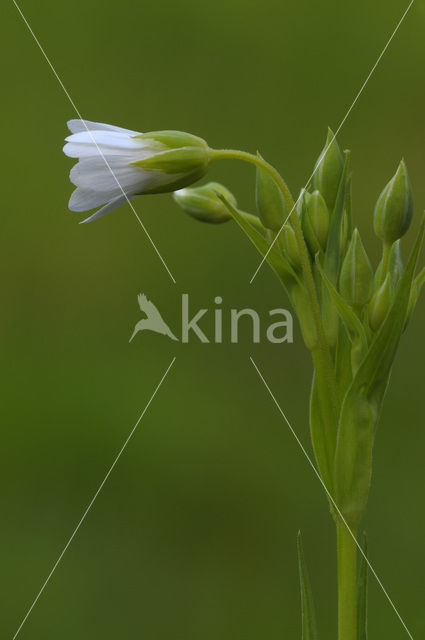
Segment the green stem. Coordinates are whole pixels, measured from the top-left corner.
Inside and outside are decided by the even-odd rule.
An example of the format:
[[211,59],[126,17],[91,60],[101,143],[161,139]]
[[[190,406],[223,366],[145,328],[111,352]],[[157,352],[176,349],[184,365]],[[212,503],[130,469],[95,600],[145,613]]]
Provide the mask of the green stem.
[[353,535],[355,536],[355,531],[351,534],[346,524],[339,519],[336,526],[337,528],[337,549],[338,571],[338,640],[357,640],[357,547]]
[[227,149],[214,150],[210,149],[211,160],[228,158],[245,161],[260,167],[269,173],[279,188],[285,200],[293,228],[295,233],[300,254],[301,265],[305,283],[310,300],[311,309],[316,329],[318,342],[323,369],[326,373],[331,401],[333,406],[336,420],[338,403],[333,365],[323,326],[321,312],[307,247],[304,238],[300,221],[295,208],[295,203],[291,193],[286,183],[278,171],[260,156],[239,150]]
[[221,150],[210,149],[210,156],[211,160],[222,159],[226,158],[240,160],[256,165],[268,171],[280,189],[285,200],[288,211],[292,211],[295,205],[292,195],[285,181],[276,169],[261,157],[244,151],[229,149],[219,149]]
[[388,243],[384,243],[383,246],[382,268],[381,275],[381,284],[383,283],[387,274],[389,261],[389,257],[391,250],[392,245]]

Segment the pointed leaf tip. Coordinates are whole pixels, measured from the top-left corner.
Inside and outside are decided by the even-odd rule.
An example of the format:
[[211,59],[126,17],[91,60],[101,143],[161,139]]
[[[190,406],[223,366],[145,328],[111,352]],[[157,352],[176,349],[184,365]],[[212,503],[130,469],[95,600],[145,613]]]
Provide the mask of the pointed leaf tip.
[[301,594],[302,616],[302,640],[318,640],[318,637],[314,604],[309,578],[306,566],[301,536],[301,532],[299,530],[297,538],[298,557]]

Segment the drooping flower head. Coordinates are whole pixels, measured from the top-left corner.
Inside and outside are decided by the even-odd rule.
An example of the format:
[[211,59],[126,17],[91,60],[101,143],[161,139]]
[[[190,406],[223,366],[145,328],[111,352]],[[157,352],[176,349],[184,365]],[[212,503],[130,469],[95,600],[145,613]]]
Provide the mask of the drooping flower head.
[[67,123],[72,135],[67,137],[63,151],[68,157],[80,159],[71,170],[70,175],[71,182],[77,187],[71,196],[69,203],[70,210],[78,212],[86,211],[104,205],[83,222],[89,222],[102,216],[129,200],[143,194],[169,192],[189,185],[201,178],[206,172],[210,159],[210,151],[206,142],[197,136],[177,131],[165,131],[142,133],[106,124],[80,120],[71,120]]

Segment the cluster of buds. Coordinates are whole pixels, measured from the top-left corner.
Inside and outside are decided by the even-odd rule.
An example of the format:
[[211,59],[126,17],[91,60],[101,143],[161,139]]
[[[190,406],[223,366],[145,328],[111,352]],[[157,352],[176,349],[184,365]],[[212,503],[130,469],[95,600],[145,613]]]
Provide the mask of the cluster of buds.
[[[239,210],[234,197],[221,185],[214,183],[198,188],[189,187],[175,194],[175,199],[188,214],[208,222],[223,222],[234,217],[279,276],[296,311],[305,343],[312,353],[315,367],[310,417],[313,445],[322,478],[350,526],[356,528],[364,511],[368,495],[371,475],[371,458],[375,429],[397,346],[425,278],[424,271],[414,278],[423,227],[420,232],[409,261],[403,266],[400,241],[410,226],[413,214],[412,191],[404,160],[379,196],[373,215],[373,228],[382,245],[382,259],[374,270],[359,231],[352,223],[350,157],[349,151],[342,152],[333,133],[329,129],[326,143],[317,160],[310,189],[303,189],[292,208],[261,156],[257,155],[256,197],[257,217]],[[311,274],[310,284],[306,275]]]
[[[175,201],[186,213],[200,221],[217,224],[235,219],[280,278],[296,311],[305,343],[312,353],[315,370],[311,400],[311,430],[314,450],[322,478],[330,494],[334,496],[346,520],[355,529],[365,508],[370,483],[372,446],[375,429],[397,346],[425,279],[425,270],[415,278],[416,262],[424,230],[423,226],[405,267],[402,262],[400,241],[410,226],[413,214],[412,190],[404,161],[380,194],[373,215],[374,230],[382,244],[382,259],[374,272],[357,228],[352,225],[350,154],[341,150],[333,134],[329,129],[325,146],[320,154],[308,189],[302,189],[296,204],[279,173],[260,156],[232,150],[212,150],[202,138],[179,131],[138,132],[100,123],[75,120],[68,123],[71,133],[64,148],[65,154],[80,161],[71,169],[71,180],[76,186],[69,205],[72,211],[85,211],[103,205],[85,221],[93,220],[116,208],[125,201],[146,193],[173,192]],[[203,177],[212,161],[226,157],[245,160],[257,166],[255,193],[257,211],[255,215],[239,209],[235,197],[227,188],[215,181],[194,188],[193,183]]]

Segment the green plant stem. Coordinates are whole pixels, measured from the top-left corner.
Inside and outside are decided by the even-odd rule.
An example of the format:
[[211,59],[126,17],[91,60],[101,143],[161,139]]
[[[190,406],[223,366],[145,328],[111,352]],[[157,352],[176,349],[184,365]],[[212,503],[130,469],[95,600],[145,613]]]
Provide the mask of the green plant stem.
[[[357,640],[357,546],[346,524],[339,519],[336,524],[337,532],[337,550],[338,572],[338,640]],[[354,530],[352,535],[356,536]]]
[[387,274],[389,261],[389,256],[391,251],[391,247],[392,245],[388,243],[384,243],[383,245],[383,249],[382,266],[381,284],[383,283]]
[[226,158],[240,160],[256,165],[268,171],[271,176],[280,189],[285,200],[288,211],[292,211],[295,204],[291,193],[286,183],[280,174],[275,168],[262,158],[248,152],[231,149],[210,149],[210,156],[211,160],[224,159]]
[[328,384],[329,395],[335,416],[336,425],[338,401],[335,377],[332,361],[323,326],[322,317],[307,247],[304,238],[300,221],[295,208],[295,202],[289,189],[279,172],[271,165],[261,157],[244,151],[230,149],[210,150],[211,160],[222,159],[226,158],[240,160],[253,164],[267,171],[280,189],[285,201],[296,237],[300,256],[303,275],[310,301],[312,313],[316,329],[321,364],[321,368],[325,373]]

